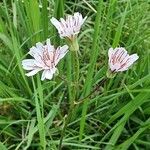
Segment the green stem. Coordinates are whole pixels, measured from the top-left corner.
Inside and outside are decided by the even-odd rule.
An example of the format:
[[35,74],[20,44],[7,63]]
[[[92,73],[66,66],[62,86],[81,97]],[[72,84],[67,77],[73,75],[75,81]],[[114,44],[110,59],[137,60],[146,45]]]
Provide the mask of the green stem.
[[[96,17],[94,24],[95,24],[94,26],[94,30],[92,46],[91,50],[92,54],[90,60],[90,62],[87,75],[85,82],[84,89],[84,96],[87,96],[90,92],[92,87],[92,83],[93,79],[94,71],[95,66],[99,51],[98,44],[100,34],[101,26],[100,28],[100,23],[102,15],[103,7],[103,1],[101,0],[98,1]],[[84,130],[86,122],[86,116],[88,108],[88,100],[85,100],[84,105],[83,103],[82,116],[80,122],[79,140],[80,141],[81,141],[84,134]]]
[[74,108],[74,103],[72,100],[72,102],[69,109],[67,118],[66,118],[63,129],[62,130],[59,144],[58,150],[61,150],[62,148],[63,137],[65,136],[65,131],[67,127],[67,126],[70,121]]
[[77,37],[74,37],[72,40],[68,39],[67,42],[70,46],[70,51],[79,51],[79,48],[78,41]]
[[39,99],[38,98],[36,86],[33,78],[32,77],[32,81],[35,94],[35,106],[37,118],[38,123],[38,127],[40,139],[40,145],[42,150],[45,150],[46,149],[46,145],[45,134],[44,121],[40,107]]
[[65,131],[67,127],[68,123],[69,123],[74,110],[75,110],[76,104],[78,104],[83,103],[86,99],[87,101],[87,98],[91,96],[94,92],[98,90],[100,86],[102,86],[107,82],[108,78],[106,77],[104,78],[100,81],[100,82],[88,96],[80,100],[76,103],[76,101],[72,101],[72,103],[70,105],[69,111],[67,112],[69,112],[66,120],[62,131],[59,145],[59,150],[61,150],[62,146],[63,138],[65,135]]
[[73,67],[72,65],[73,69],[73,91],[72,91],[74,94],[74,99],[72,100],[76,100],[78,95],[79,85],[78,81],[79,83],[79,64],[78,51],[71,51],[72,53]]
[[105,77],[100,81],[100,83],[96,85],[96,87],[89,93],[90,94],[85,97],[77,101],[74,101],[74,103],[75,105],[80,104],[86,101],[86,100],[90,100],[88,98],[94,93],[97,91],[99,91],[97,90],[107,82],[109,78]]
[[[79,61],[78,52],[79,48],[77,38],[75,38],[72,42],[70,46],[70,51],[72,59],[72,72],[73,70],[72,75],[73,73],[72,79],[73,87],[70,86],[70,82],[69,85],[69,90],[70,88],[69,92],[72,97],[71,97],[70,101],[70,105],[67,118],[65,122],[64,126],[61,133],[60,141],[58,149],[61,150],[62,148],[63,137],[65,136],[65,131],[69,122],[70,122],[71,118],[75,108],[74,106],[74,102],[77,98],[78,97],[79,83],[78,84],[79,80]],[[71,79],[71,76],[67,76],[70,77],[67,79]],[[68,74],[71,75],[71,73]],[[70,96],[69,97],[70,99]]]

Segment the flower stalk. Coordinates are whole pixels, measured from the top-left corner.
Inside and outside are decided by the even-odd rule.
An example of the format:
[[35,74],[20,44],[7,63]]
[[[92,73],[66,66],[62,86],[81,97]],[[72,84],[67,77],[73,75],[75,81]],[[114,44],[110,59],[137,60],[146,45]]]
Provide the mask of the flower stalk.
[[[70,50],[72,58],[72,64],[73,78],[72,76],[73,87],[71,93],[72,91],[72,100],[70,101],[70,105],[67,118],[66,118],[63,129],[62,128],[61,136],[58,149],[61,150],[62,146],[63,138],[65,134],[65,129],[66,131],[67,126],[70,121],[75,107],[73,106],[75,105],[74,100],[75,102],[78,96],[79,86],[79,60],[78,53],[79,49],[77,39],[68,45],[70,45]],[[71,44],[74,43],[73,45]]]
[[69,98],[71,95],[70,104],[70,105],[67,118],[65,122],[64,126],[62,130],[59,146],[59,150],[61,150],[62,146],[63,139],[65,132],[67,126],[70,121],[72,114],[74,110],[74,102],[77,98],[78,97],[79,85],[79,59],[78,54],[79,48],[78,41],[77,37],[80,31],[81,27],[85,21],[87,17],[83,18],[82,14],[78,13],[74,13],[74,15],[67,15],[65,19],[64,18],[60,18],[58,21],[56,18],[52,17],[50,21],[56,28],[57,29],[60,36],[60,38],[65,38],[66,41],[70,49],[70,53],[71,57],[70,56],[72,63],[72,69],[70,64],[69,72],[73,74],[72,75],[68,75],[69,79],[73,84],[72,86],[68,85],[69,89]]
[[69,122],[70,122],[72,114],[74,109],[74,105],[75,105],[73,101],[72,102],[69,109],[68,114],[65,121],[61,134],[60,140],[58,148],[58,150],[61,150],[62,148],[63,137],[65,136],[65,131]]
[[73,40],[68,40],[70,41],[66,43],[68,43],[69,46],[70,44],[70,51],[79,51],[79,46],[77,37],[76,36]]
[[79,62],[78,51],[74,50],[76,51],[71,51],[72,55],[73,65],[73,84],[74,82],[73,87],[73,91],[71,92],[76,93],[73,95],[75,95],[74,99],[75,101],[78,95],[79,83],[78,84],[79,80]]
[[93,94],[100,89],[100,87],[104,85],[108,80],[109,78],[106,77],[104,78],[99,82],[101,83],[98,83],[94,89],[85,97],[84,98],[77,101],[74,101],[74,105],[77,105],[82,103],[88,98],[91,96],[93,95],[91,94]]

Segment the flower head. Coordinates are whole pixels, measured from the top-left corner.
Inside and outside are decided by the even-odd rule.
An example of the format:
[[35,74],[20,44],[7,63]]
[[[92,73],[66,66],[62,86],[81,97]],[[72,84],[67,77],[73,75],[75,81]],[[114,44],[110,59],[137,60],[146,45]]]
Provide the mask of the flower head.
[[48,79],[52,79],[53,76],[57,69],[56,66],[61,59],[65,56],[68,51],[68,47],[69,46],[65,45],[61,47],[58,47],[56,50],[53,45],[52,46],[49,39],[47,39],[47,41],[46,45],[44,45],[41,43],[39,42],[35,44],[37,45],[30,48],[29,54],[35,59],[26,59],[22,61],[22,65],[24,69],[30,71],[30,72],[25,75],[30,76],[32,76],[36,74],[38,72],[43,70],[43,71],[42,75],[41,80]]
[[50,20],[52,24],[56,27],[59,33],[61,38],[65,38],[65,37],[72,41],[78,34],[80,31],[82,25],[86,19],[88,17],[83,18],[81,14],[79,12],[75,12],[73,16],[69,15],[65,18],[67,19],[65,20],[62,18],[61,17],[59,22],[55,17],[54,19],[54,17]]
[[128,68],[140,57],[136,54],[129,55],[125,49],[125,48],[120,47],[118,48],[114,48],[116,49],[110,48],[108,52],[109,61],[108,63],[111,71],[114,72],[120,72],[128,70]]

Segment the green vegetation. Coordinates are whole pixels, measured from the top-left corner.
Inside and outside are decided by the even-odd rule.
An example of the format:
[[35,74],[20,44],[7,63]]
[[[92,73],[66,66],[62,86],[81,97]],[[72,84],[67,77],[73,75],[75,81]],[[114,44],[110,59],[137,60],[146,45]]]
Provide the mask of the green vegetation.
[[31,77],[25,76],[25,72],[22,67],[21,62],[24,58],[31,58],[27,54],[30,48],[36,43],[40,41],[44,43],[48,37],[52,42],[56,46],[65,44],[65,40],[60,39],[58,34],[54,27],[50,22],[51,17],[59,18],[75,12],[79,12],[84,16],[88,17],[83,26],[78,38],[80,50],[79,57],[80,66],[79,73],[78,90],[76,94],[77,101],[86,97],[106,75],[108,67],[108,49],[111,47],[125,47],[130,54],[135,53],[139,55],[138,61],[127,71],[117,73],[116,78],[110,79],[82,103],[76,104],[73,111],[63,136],[62,146],[64,150],[94,150],[98,149],[109,150],[125,150],[129,149],[142,150],[150,150],[150,51],[150,0],[144,0],[73,0],[2,0],[0,3],[0,150],[25,150],[29,149],[34,150],[40,149],[45,150],[57,150],[60,143],[60,139],[69,109],[69,105],[73,100],[71,79],[76,75],[71,73],[72,69],[71,61],[73,56],[69,52],[59,64],[59,75],[51,80],[40,81],[41,73]]

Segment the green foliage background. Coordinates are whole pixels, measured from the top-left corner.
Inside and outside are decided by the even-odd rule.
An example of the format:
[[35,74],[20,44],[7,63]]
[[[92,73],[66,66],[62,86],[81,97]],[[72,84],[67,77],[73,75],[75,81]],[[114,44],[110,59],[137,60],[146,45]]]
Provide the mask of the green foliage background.
[[131,54],[136,52],[139,56],[139,60],[134,64],[130,70],[122,73],[118,73],[114,79],[110,79],[101,89],[102,93],[98,91],[89,99],[75,108],[74,113],[68,126],[63,141],[64,149],[76,150],[79,149],[94,150],[98,149],[111,150],[125,150],[129,149],[142,150],[150,150],[150,53],[150,0],[82,0],[84,1],[76,0],[23,0],[2,0],[0,3],[0,150],[38,149],[57,150],[60,138],[60,134],[64,124],[65,116],[68,112],[68,106],[71,100],[69,97],[69,90],[70,83],[66,82],[67,77],[71,76],[70,59],[69,53],[59,65],[60,74],[65,80],[56,77],[51,81],[40,82],[40,74],[31,78],[25,77],[25,71],[22,69],[21,62],[24,58],[28,58],[27,53],[30,47],[39,41],[44,42],[47,38],[51,38],[52,43],[56,45],[63,45],[64,41],[60,40],[56,30],[49,21],[52,16],[59,18],[78,11],[88,17],[79,36],[80,55],[79,59],[80,63],[80,75],[78,97],[80,99],[85,97],[106,74],[107,68],[107,55],[109,47],[124,46]]

